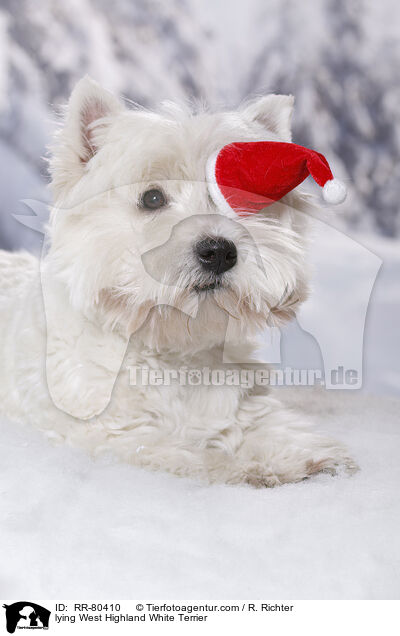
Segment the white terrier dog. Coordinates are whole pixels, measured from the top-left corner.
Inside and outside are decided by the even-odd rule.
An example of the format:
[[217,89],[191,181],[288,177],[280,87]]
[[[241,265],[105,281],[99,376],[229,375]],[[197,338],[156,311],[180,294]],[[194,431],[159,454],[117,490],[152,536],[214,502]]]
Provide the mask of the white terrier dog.
[[50,163],[55,204],[51,214],[46,247],[41,261],[28,254],[0,252],[1,371],[0,396],[3,413],[16,420],[30,421],[54,439],[82,446],[95,453],[109,451],[134,464],[215,482],[240,483],[267,486],[301,480],[318,471],[334,471],[339,466],[355,467],[342,445],[314,431],[299,416],[285,409],[267,388],[179,383],[132,386],[132,368],[147,368],[158,377],[184,367],[190,370],[244,367],[239,363],[223,364],[223,351],[236,346],[236,360],[249,360],[253,337],[267,324],[278,324],[294,315],[295,306],[306,297],[307,279],[305,258],[306,202],[296,190],[263,212],[242,217],[217,208],[209,197],[205,176],[206,161],[216,150],[232,142],[263,140],[291,141],[290,124],[293,98],[272,94],[251,103],[238,112],[192,114],[169,103],[160,114],[126,107],[87,77],[79,82],[71,97],[64,124],[55,140]]

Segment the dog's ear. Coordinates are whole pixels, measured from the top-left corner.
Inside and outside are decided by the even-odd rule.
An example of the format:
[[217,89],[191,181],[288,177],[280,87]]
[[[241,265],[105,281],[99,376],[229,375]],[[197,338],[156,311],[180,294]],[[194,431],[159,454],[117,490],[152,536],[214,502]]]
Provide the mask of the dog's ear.
[[88,162],[97,152],[106,138],[107,130],[112,122],[114,117],[125,110],[123,104],[113,95],[88,76],[84,76],[76,85],[70,97],[61,126],[55,137],[50,149],[51,155],[49,162],[53,190],[56,195],[75,184],[82,177]]
[[56,407],[78,419],[89,419],[101,413],[107,407],[128,346],[129,339],[111,331],[103,329],[101,325],[90,320],[71,305],[65,285],[50,274],[46,267],[46,263],[42,263],[41,278],[47,332],[46,365],[47,383],[50,395]]
[[294,107],[294,97],[291,95],[285,95],[271,94],[266,96],[256,99],[246,105],[243,111],[244,118],[249,121],[257,121],[266,128],[274,133],[282,140],[286,142],[291,142],[292,138],[291,131],[291,120]]

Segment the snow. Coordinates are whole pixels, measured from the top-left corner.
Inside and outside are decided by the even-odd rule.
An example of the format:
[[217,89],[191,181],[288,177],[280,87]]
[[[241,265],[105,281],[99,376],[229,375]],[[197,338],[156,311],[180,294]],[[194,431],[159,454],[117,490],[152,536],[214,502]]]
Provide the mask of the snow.
[[52,447],[39,432],[5,421],[1,422],[0,470],[2,506],[0,532],[0,597],[5,598],[181,598],[212,599],[235,598],[292,599],[398,599],[400,580],[398,531],[400,520],[399,497],[400,401],[393,398],[368,398],[359,393],[304,389],[283,389],[287,401],[312,414],[314,420],[349,445],[362,470],[352,477],[320,475],[301,483],[268,490],[254,490],[246,486],[210,486],[160,473],[151,473],[107,459],[92,461],[83,452],[65,447]]

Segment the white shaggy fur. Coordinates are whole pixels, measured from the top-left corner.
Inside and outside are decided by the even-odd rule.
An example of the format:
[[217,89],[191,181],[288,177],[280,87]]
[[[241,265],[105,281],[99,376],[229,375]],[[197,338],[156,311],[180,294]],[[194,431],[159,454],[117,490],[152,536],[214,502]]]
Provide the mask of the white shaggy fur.
[[[71,97],[64,124],[55,141],[50,162],[55,203],[48,228],[48,240],[41,262],[26,253],[0,253],[0,345],[1,349],[0,398],[3,412],[13,418],[32,422],[56,440],[83,446],[93,453],[112,451],[127,461],[155,469],[227,483],[247,482],[261,487],[300,480],[320,470],[334,471],[339,464],[354,467],[345,450],[337,443],[317,433],[263,389],[228,386],[130,386],[129,369],[138,365],[152,369],[221,368],[228,321],[230,344],[250,354],[253,337],[264,324],[276,324],[293,316],[295,306],[307,296],[307,270],[305,260],[305,202],[297,192],[259,214],[241,218],[226,208],[216,209],[209,198],[205,176],[206,161],[217,149],[234,141],[290,139],[291,97],[271,95],[251,103],[238,112],[194,114],[169,103],[159,114],[137,109],[127,110],[119,101],[86,77],[77,85]],[[202,291],[213,281],[196,260],[193,247],[200,238],[219,235],[236,243],[239,262],[221,276],[222,285],[211,291]],[[169,204],[154,212],[140,208],[141,193],[155,187],[163,190]]]

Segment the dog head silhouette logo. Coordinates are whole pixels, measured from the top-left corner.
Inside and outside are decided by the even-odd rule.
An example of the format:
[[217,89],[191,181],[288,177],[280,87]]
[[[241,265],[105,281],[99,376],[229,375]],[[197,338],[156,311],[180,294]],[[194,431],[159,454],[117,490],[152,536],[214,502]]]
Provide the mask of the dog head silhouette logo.
[[29,629],[48,629],[49,620],[51,612],[45,608],[37,604],[26,601],[21,601],[8,605],[4,604],[3,606],[6,611],[6,623],[7,631],[12,634],[15,632],[16,628]]

